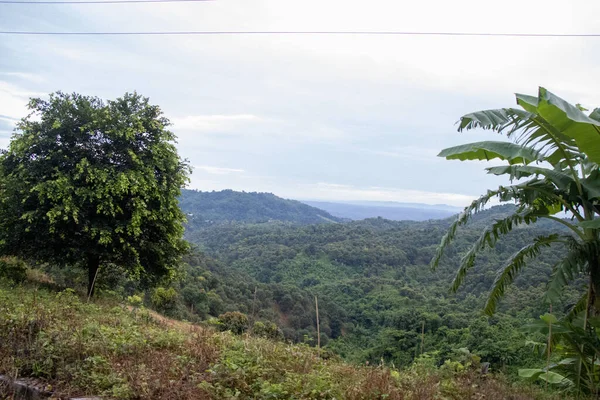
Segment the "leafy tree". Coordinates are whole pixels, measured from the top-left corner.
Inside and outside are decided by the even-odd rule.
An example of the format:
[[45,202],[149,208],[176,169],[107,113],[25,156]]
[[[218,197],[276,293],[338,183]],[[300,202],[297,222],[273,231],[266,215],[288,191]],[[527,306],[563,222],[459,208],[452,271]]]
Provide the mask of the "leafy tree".
[[88,270],[88,294],[92,296],[94,280],[100,268],[114,264],[125,267],[130,274],[149,283],[172,273],[188,245],[182,240],[184,216],[178,206],[177,198],[187,179],[189,168],[179,157],[174,145],[175,135],[166,129],[169,124],[158,106],[150,105],[148,99],[134,93],[105,103],[99,98],[58,92],[50,95],[49,100],[32,99],[29,104],[30,114],[19,123],[8,150],[0,154],[0,253],[61,265],[78,265]]
[[[444,250],[454,238],[459,226],[464,225],[494,197],[503,202],[514,201],[517,206],[515,212],[492,223],[464,256],[452,285],[454,292],[462,284],[468,271],[474,266],[476,255],[485,249],[494,246],[499,237],[507,234],[519,225],[535,223],[542,219],[549,219],[563,226],[548,234],[538,236],[512,256],[505,267],[498,272],[484,310],[491,315],[508,287],[530,259],[538,257],[546,247],[561,246],[564,254],[553,267],[546,293],[547,300],[553,301],[569,283],[582,273],[589,281],[587,292],[573,309],[569,318],[582,311],[581,330],[590,332],[594,329],[590,317],[600,314],[600,202],[600,108],[588,114],[579,104],[574,106],[541,87],[537,97],[516,94],[516,100],[521,109],[509,108],[481,111],[465,115],[460,120],[459,131],[477,128],[489,129],[506,135],[511,141],[484,141],[444,149],[439,155],[448,159],[469,160],[485,160],[500,159],[509,164],[486,168],[489,174],[509,176],[514,184],[489,191],[464,209],[443,238],[431,265],[436,268]],[[582,341],[576,344],[575,348],[594,359],[597,348]],[[572,218],[563,220],[554,215],[562,211],[567,212]],[[582,369],[579,363],[579,375]]]

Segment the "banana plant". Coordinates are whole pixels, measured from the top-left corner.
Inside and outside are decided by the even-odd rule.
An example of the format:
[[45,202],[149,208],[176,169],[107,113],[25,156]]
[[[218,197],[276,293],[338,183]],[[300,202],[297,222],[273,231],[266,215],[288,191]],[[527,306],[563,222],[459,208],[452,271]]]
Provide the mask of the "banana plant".
[[[598,329],[600,325],[600,317],[591,317],[587,322],[587,327],[583,328],[584,320],[582,315],[572,320],[564,319],[560,321],[551,313],[540,317],[540,320],[527,325],[523,328],[528,332],[546,335],[552,332],[551,338],[548,342],[555,362],[548,363],[546,368],[529,369],[519,369],[519,376],[531,380],[541,380],[565,389],[573,388],[577,391],[598,396],[600,384],[600,337]],[[532,343],[535,348],[541,343]]]
[[[449,160],[498,160],[503,164],[486,168],[488,174],[509,176],[511,184],[490,190],[475,200],[461,212],[443,237],[431,262],[433,270],[437,267],[446,248],[452,243],[459,227],[468,223],[472,216],[483,210],[492,199],[496,198],[501,202],[513,202],[517,206],[514,213],[493,223],[485,229],[462,259],[451,286],[451,291],[456,291],[463,283],[468,272],[474,265],[478,253],[494,246],[499,239],[520,225],[534,223],[541,219],[548,219],[569,229],[559,229],[554,233],[536,237],[514,254],[498,272],[484,308],[485,314],[492,315],[506,290],[529,261],[551,246],[562,246],[565,255],[553,267],[545,296],[550,303],[559,296],[563,288],[582,273],[588,277],[588,290],[568,316],[571,320],[583,314],[582,330],[590,330],[589,318],[600,313],[600,108],[590,112],[578,105],[573,105],[540,87],[537,96],[516,94],[517,107],[478,111],[463,116],[458,123],[458,131],[477,129],[491,130],[505,136],[506,140],[476,142],[444,149],[438,155]],[[568,218],[556,217],[561,212],[565,212]]]

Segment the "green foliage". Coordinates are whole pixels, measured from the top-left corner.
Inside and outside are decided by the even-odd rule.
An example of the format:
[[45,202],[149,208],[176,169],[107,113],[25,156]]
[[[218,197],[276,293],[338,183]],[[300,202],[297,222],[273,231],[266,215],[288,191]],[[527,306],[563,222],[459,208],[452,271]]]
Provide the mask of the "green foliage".
[[25,262],[15,257],[0,257],[0,279],[4,278],[10,281],[17,283],[23,282],[27,277],[27,266]]
[[170,124],[157,106],[150,105],[148,99],[134,93],[106,103],[97,98],[58,92],[50,95],[50,100],[32,99],[29,104],[30,114],[19,123],[8,150],[0,156],[0,181],[2,193],[0,200],[0,253],[63,266],[78,265],[88,270],[90,289],[98,268],[109,269],[115,264],[125,268],[126,272],[147,282],[153,282],[172,273],[187,245],[182,239],[184,216],[177,205],[180,189],[187,181],[188,166],[178,157],[174,144],[175,136],[165,128]]
[[[438,350],[442,359],[451,356],[456,348],[467,347],[479,355],[494,368],[516,374],[517,368],[534,365],[538,359],[527,350],[525,334],[518,330],[524,321],[537,317],[545,308],[541,302],[551,267],[561,255],[561,248],[550,247],[519,276],[515,276],[514,290],[508,288],[503,302],[498,306],[501,313],[492,319],[482,319],[480,313],[485,294],[495,282],[497,266],[503,264],[533,236],[548,235],[552,222],[543,221],[535,227],[524,225],[511,233],[491,251],[485,251],[467,278],[470,290],[452,294],[445,293],[454,273],[454,267],[489,221],[503,219],[515,211],[509,205],[484,211],[473,218],[472,225],[464,228],[433,276],[426,268],[449,221],[401,222],[373,219],[342,224],[326,224],[302,226],[281,223],[216,225],[199,228],[189,227],[187,235],[205,250],[206,254],[197,253],[187,258],[186,277],[180,288],[192,293],[205,293],[208,300],[202,299],[193,305],[195,316],[188,313],[191,309],[189,303],[180,317],[190,320],[215,316],[227,311],[239,311],[261,321],[271,321],[281,329],[286,339],[301,343],[305,337],[316,339],[315,294],[319,296],[322,345],[350,361],[377,363],[382,359],[399,367],[407,367],[420,352],[422,323],[425,322],[424,352]],[[581,295],[577,287],[568,289],[554,305],[559,309],[579,300]],[[203,314],[205,301],[214,302],[218,307]]]
[[183,190],[180,199],[181,208],[188,215],[188,225],[195,228],[219,224],[236,222],[253,223],[262,223],[272,221],[284,221],[296,224],[307,224],[341,222],[340,218],[335,217],[325,211],[294,200],[282,199],[270,193],[240,192],[229,190],[206,192],[191,190]]
[[218,320],[220,328],[225,331],[230,331],[236,334],[242,334],[248,329],[249,325],[248,317],[244,314],[239,312],[229,312],[219,315]]
[[527,387],[512,388],[498,376],[481,377],[476,367],[469,366],[470,354],[462,353],[461,358],[454,358],[453,365],[462,364],[462,370],[419,361],[405,371],[383,366],[358,366],[346,364],[330,354],[327,359],[318,357],[317,350],[304,344],[288,344],[259,337],[233,335],[167,319],[149,311],[133,313],[126,308],[101,298],[91,302],[81,300],[72,289],[57,293],[43,289],[31,290],[24,287],[9,289],[0,284],[0,373],[20,377],[35,377],[54,391],[53,397],[60,398],[94,394],[105,398],[129,400],[204,399],[367,399],[416,400],[433,398],[456,399],[472,398],[476,395],[485,398],[512,398],[522,400],[551,399]]
[[132,306],[132,307],[137,308],[141,307],[143,304],[143,298],[137,295],[127,296],[127,303]]
[[261,336],[270,339],[275,340],[279,340],[283,339],[283,334],[282,330],[278,328],[276,324],[272,322],[266,322],[256,321],[252,327],[252,333],[257,336]]
[[[590,330],[592,317],[600,312],[600,227],[596,222],[599,215],[600,191],[599,167],[600,159],[600,108],[586,116],[583,109],[568,103],[543,88],[539,88],[538,97],[517,95],[517,103],[523,110],[508,108],[475,112],[462,117],[459,130],[476,128],[491,129],[504,134],[513,142],[478,142],[443,150],[439,155],[448,159],[471,160],[489,160],[495,158],[507,161],[509,165],[487,168],[488,173],[507,176],[520,183],[488,192],[465,209],[448,230],[431,262],[433,269],[439,264],[443,252],[455,237],[458,227],[467,224],[473,215],[478,214],[492,197],[497,197],[502,202],[516,202],[516,211],[504,219],[497,220],[482,233],[469,252],[464,255],[452,286],[454,292],[462,284],[468,271],[475,266],[475,256],[487,248],[494,247],[500,236],[505,236],[522,224],[536,223],[541,217],[556,222],[569,229],[568,234],[563,234],[559,228],[549,235],[541,235],[533,238],[533,243],[522,248],[509,261],[505,268],[500,270],[488,299],[485,312],[492,315],[500,298],[529,260],[540,256],[542,250],[553,245],[562,249],[563,254],[554,265],[545,296],[550,303],[555,302],[567,286],[582,274],[589,279],[588,293],[585,303],[578,301],[566,320],[560,324],[556,321],[543,321],[550,326],[554,323],[559,330],[549,341],[563,340],[578,357],[574,380],[570,380],[555,372],[530,369],[522,370],[521,375],[555,384],[574,383],[578,390],[584,389],[591,393],[597,393],[596,373],[594,360],[597,356],[595,344],[597,339]],[[571,221],[559,219],[554,215],[561,211],[569,212],[572,216]],[[581,327],[573,325],[572,321],[582,311],[584,315]],[[551,166],[547,168],[527,165],[533,161]],[[584,365],[589,372],[584,375]],[[590,377],[585,385],[585,376]]]
[[[600,335],[597,330],[600,326],[600,318],[592,317],[586,321],[580,317],[570,320],[566,319],[560,320],[552,314],[544,314],[539,320],[527,325],[526,329],[533,334],[537,333],[548,337],[551,333],[549,343],[552,356],[551,361],[545,368],[519,370],[519,376],[533,380],[539,379],[562,387],[579,394],[583,393],[596,396],[600,389],[600,367],[598,360],[600,353]],[[548,353],[547,344],[543,347],[545,359]]]
[[175,307],[177,300],[178,295],[174,288],[171,287],[167,288],[162,287],[158,287],[152,290],[151,301],[153,306],[157,309],[161,311],[167,311]]
[[158,323],[154,317],[144,317],[143,313],[131,313],[124,307],[114,304],[82,301],[72,289],[56,293],[41,289],[35,290],[24,288],[10,289],[0,286],[0,374],[12,375],[16,373],[21,377],[36,377],[51,385],[57,397],[71,397],[75,395],[92,394],[105,398],[132,399],[207,398],[195,386],[205,379],[202,373],[217,357],[217,348],[210,335],[198,328],[181,330],[170,328]]

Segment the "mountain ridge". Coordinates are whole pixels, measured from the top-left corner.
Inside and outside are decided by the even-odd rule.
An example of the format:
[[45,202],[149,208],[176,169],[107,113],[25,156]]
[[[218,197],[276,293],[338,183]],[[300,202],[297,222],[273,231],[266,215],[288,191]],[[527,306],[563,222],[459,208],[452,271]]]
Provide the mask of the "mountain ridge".
[[284,199],[271,193],[261,192],[240,192],[231,190],[213,191],[209,192],[183,189],[180,198],[180,206],[182,210],[188,217],[188,225],[198,226],[237,222],[248,223],[265,223],[275,221],[288,222],[301,225],[319,223],[333,223],[344,222],[342,218],[335,217],[326,211],[295,200]]
[[416,203],[353,201],[341,201],[337,202],[321,201],[303,201],[305,204],[322,209],[339,218],[344,218],[354,220],[379,217],[398,221],[402,220],[423,221],[433,219],[442,219],[450,217],[460,212],[461,208],[444,205],[432,205]]

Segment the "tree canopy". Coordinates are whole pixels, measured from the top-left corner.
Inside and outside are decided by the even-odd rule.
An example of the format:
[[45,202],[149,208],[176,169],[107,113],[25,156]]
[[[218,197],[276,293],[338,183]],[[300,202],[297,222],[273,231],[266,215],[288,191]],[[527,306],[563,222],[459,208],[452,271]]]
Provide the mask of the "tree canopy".
[[63,265],[77,265],[87,269],[89,274],[88,295],[93,294],[93,283],[99,267],[117,266],[148,283],[170,274],[188,247],[182,237],[185,218],[178,206],[178,197],[187,180],[189,166],[179,157],[174,143],[175,135],[167,129],[169,123],[158,106],[151,105],[148,99],[135,93],[107,102],[95,97],[57,92],[50,95],[49,100],[31,99],[28,107],[32,112],[18,124],[8,149],[0,155],[0,250],[2,254],[19,256],[33,261]]

